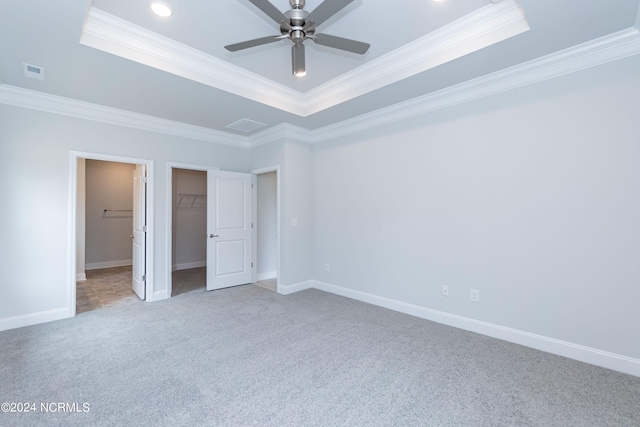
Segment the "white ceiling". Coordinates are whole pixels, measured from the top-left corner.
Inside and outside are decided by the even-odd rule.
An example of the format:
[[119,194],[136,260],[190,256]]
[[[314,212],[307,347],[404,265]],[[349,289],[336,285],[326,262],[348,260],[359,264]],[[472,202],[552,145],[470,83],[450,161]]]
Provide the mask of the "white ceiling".
[[[494,75],[508,76],[513,82],[516,68],[521,76],[535,62],[539,75],[548,58],[554,57],[556,64],[564,61],[562,51],[580,52],[579,44],[590,42],[595,50],[612,40],[619,45],[637,38],[639,0],[504,0],[496,5],[487,0],[405,0],[399,3],[380,0],[356,0],[319,27],[319,31],[371,43],[371,49],[363,57],[307,42],[307,76],[300,78],[291,75],[290,41],[283,41],[234,53],[224,50],[225,45],[278,33],[276,24],[247,0],[169,0],[175,14],[165,19],[151,14],[147,0],[23,0],[4,4],[0,28],[0,101],[17,104],[17,95],[60,103],[56,96],[161,119],[191,125],[191,129],[236,138],[244,133],[225,126],[244,118],[267,124],[252,135],[268,132],[287,124],[301,132],[327,129],[341,123],[360,121],[399,105],[418,104],[411,100],[435,100],[441,94],[470,94],[478,79],[492,79]],[[44,82],[24,77],[23,62],[45,68]],[[282,11],[289,9],[288,0],[271,0]],[[305,9],[312,11],[322,0],[308,0]],[[623,55],[636,54],[635,45]],[[607,36],[606,43],[597,40]]]

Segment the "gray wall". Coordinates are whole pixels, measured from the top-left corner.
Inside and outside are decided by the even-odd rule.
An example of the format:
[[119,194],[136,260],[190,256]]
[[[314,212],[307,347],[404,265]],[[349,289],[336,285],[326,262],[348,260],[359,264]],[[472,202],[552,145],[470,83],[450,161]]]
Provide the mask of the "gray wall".
[[[444,313],[453,318],[473,319],[553,340],[591,348],[611,359],[640,358],[636,327],[640,322],[640,262],[640,192],[640,126],[637,103],[640,98],[640,57],[634,57],[570,75],[312,146],[285,140],[248,150],[201,142],[14,107],[0,105],[0,174],[9,208],[0,210],[0,329],[57,318],[68,309],[68,284],[73,280],[69,217],[72,211],[70,177],[72,150],[154,160],[154,272],[156,297],[164,297],[166,272],[171,269],[167,208],[171,206],[167,161],[202,165],[243,172],[279,164],[281,171],[281,267],[279,283],[286,286],[315,279],[338,287]],[[480,303],[469,302],[469,288],[480,289]],[[442,284],[450,286],[450,298],[439,295]],[[331,273],[324,272],[324,262],[331,263]],[[299,226],[289,225],[293,217]]]
[[257,255],[257,270],[258,280],[263,280],[277,277],[277,272],[277,172],[268,172],[257,176]]
[[[280,268],[278,280],[279,285],[293,285],[308,281],[312,275],[310,262],[312,250],[312,225],[311,196],[311,147],[307,144],[287,140],[258,147],[252,150],[252,170],[279,165],[280,169],[281,212],[280,225],[281,234],[280,239]],[[298,224],[295,228],[291,226],[291,219],[296,219]]]
[[155,261],[153,274],[156,298],[166,297],[166,277],[171,268],[171,259],[167,236],[169,226],[166,213],[171,189],[168,181],[166,162],[177,162],[217,167],[224,170],[246,172],[250,170],[250,151],[243,149],[193,140],[4,105],[0,105],[0,176],[3,182],[14,183],[6,188],[5,196],[11,201],[11,209],[0,209],[0,234],[3,240],[0,249],[0,330],[19,324],[30,323],[64,317],[69,309],[69,283],[74,280],[69,269],[76,254],[71,252],[70,230],[71,196],[71,151],[87,152],[154,160],[154,247]]
[[127,265],[131,265],[132,255],[132,245],[131,238],[133,223],[133,173],[135,169],[135,164],[90,160],[86,160],[86,229],[85,240],[86,244],[85,261],[87,270],[101,268]]
[[[330,284],[500,326],[640,359],[640,341],[638,337],[640,289],[640,127],[638,104],[640,97],[640,58],[632,58],[373,130],[314,146],[312,187],[314,215],[314,278]],[[469,290],[480,289],[480,303],[469,302]],[[450,297],[441,296],[441,285],[449,285]],[[331,263],[331,273],[324,272],[324,262]]]

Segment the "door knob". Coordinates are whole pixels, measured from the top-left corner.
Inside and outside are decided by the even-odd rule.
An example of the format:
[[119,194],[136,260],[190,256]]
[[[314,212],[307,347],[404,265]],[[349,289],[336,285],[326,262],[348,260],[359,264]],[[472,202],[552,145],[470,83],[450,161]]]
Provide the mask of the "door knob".
[[219,237],[219,235],[209,234],[209,238],[215,238]]

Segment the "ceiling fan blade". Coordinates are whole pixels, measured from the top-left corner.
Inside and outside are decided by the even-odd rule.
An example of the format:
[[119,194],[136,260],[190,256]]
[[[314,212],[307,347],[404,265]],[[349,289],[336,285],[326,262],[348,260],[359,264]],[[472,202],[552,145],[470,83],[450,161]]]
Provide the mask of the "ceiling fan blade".
[[225,46],[225,50],[226,49],[232,52],[238,51],[244,49],[262,45],[274,42],[281,40],[284,37],[280,36],[269,36],[266,37],[255,39],[233,44]]
[[279,10],[270,2],[267,0],[248,0],[253,4],[272,19],[279,24],[285,23],[289,25],[289,19]]
[[352,2],[354,0],[325,0],[310,13],[305,19],[306,23],[305,28],[311,27],[315,27],[320,25],[332,16]]
[[300,43],[294,43],[292,47],[292,69],[293,75],[298,76],[303,76],[306,74],[305,61],[305,48],[304,44]]
[[310,38],[317,44],[342,50],[358,54],[362,54],[366,53],[370,46],[370,44],[331,35],[319,33]]

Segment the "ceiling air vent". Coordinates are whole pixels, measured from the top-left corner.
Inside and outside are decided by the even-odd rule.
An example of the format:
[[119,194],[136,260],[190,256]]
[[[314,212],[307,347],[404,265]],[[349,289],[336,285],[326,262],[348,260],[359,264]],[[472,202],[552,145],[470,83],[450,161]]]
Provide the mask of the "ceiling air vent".
[[262,127],[266,126],[266,124],[248,119],[244,118],[225,126],[227,128],[247,133],[251,132]]
[[35,79],[40,80],[44,80],[44,68],[24,63],[23,64],[24,73],[26,77]]

